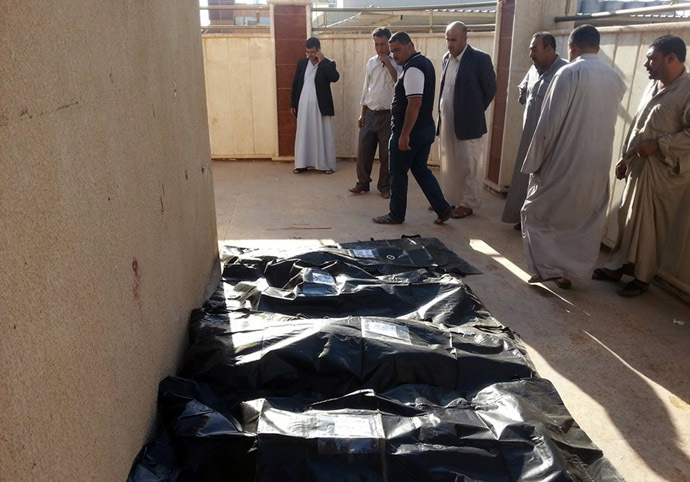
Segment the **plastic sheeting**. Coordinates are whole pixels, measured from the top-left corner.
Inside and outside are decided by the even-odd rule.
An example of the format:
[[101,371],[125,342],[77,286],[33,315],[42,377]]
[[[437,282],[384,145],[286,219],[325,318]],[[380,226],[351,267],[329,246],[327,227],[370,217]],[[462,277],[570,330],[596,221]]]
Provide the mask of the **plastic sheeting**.
[[479,272],[435,240],[422,238],[363,242],[299,252],[281,252],[230,247],[225,250],[222,281],[211,298],[190,317],[188,354],[178,377],[167,377],[159,386],[160,431],[135,459],[129,479],[133,482],[177,481],[468,481],[621,480],[615,470],[572,419],[551,383],[538,377],[517,335],[490,315],[460,277]]

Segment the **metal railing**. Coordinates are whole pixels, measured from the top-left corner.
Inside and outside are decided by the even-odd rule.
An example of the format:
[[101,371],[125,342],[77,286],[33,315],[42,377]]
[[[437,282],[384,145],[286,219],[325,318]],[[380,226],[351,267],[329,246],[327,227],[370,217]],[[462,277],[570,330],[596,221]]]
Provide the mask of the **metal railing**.
[[[404,29],[411,32],[427,31],[431,33],[445,30],[449,20],[464,20],[470,31],[495,31],[495,10],[498,2],[494,0],[446,5],[405,6],[394,7],[340,8],[312,7],[312,31],[324,33],[333,32],[369,33],[375,28],[382,25]],[[253,12],[254,25],[230,23],[211,23],[201,26],[202,33],[241,31],[266,32],[270,29],[270,25],[261,25],[261,18],[269,18],[267,13],[271,8],[267,5],[234,5],[230,6],[200,6],[200,11],[216,11]],[[341,18],[330,21],[333,16]],[[343,15],[352,12],[356,15]]]
[[[231,31],[242,31],[265,32],[270,31],[270,24],[266,25],[261,25],[261,19],[266,18],[270,20],[268,13],[270,10],[270,5],[235,5],[231,6],[199,6],[200,11],[222,11],[245,12],[253,12],[254,25],[240,24],[218,24],[210,23],[207,25],[201,25],[201,29],[202,33],[214,33],[214,31],[220,31],[224,32]],[[244,15],[239,18],[247,19],[250,15]],[[262,15],[263,11],[267,13]],[[233,14],[233,19],[236,18]]]
[[686,2],[676,3],[675,0],[668,5],[624,9],[608,12],[602,12],[584,13],[572,15],[559,16],[554,18],[555,23],[566,22],[582,22],[586,21],[591,23],[612,22],[619,25],[642,22],[647,23],[675,21],[688,21],[688,15],[680,16],[656,16],[657,14],[674,11],[676,12],[683,11],[690,12],[690,2]]
[[[448,23],[448,19],[465,21],[470,31],[495,31],[495,9],[498,2],[494,0],[446,5],[434,5],[414,6],[353,8],[312,8],[312,12],[318,14],[313,18],[312,30],[323,33],[334,32],[370,33],[374,28],[384,25],[390,28],[398,28],[412,32],[427,31],[431,33],[445,30]],[[335,21],[329,21],[329,17],[343,17]],[[411,21],[405,23],[405,17],[412,17]],[[479,8],[488,8],[482,11],[471,11]],[[342,14],[356,13],[348,17]]]

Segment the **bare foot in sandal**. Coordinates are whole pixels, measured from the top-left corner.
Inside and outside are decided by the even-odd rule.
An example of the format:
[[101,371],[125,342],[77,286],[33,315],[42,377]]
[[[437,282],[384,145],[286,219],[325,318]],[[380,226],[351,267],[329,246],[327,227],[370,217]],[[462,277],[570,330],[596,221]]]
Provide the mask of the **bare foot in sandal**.
[[616,270],[611,270],[603,267],[601,268],[597,268],[593,271],[592,275],[592,279],[596,280],[607,281],[619,281],[623,274],[623,267]]

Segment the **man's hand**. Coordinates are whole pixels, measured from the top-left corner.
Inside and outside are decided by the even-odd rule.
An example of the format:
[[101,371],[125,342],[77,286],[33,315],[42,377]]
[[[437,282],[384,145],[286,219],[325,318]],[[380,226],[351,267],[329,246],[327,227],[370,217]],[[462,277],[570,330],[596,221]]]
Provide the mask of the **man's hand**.
[[384,67],[391,65],[391,61],[389,56],[385,54],[378,54],[378,59]]
[[296,108],[292,107],[290,107],[290,113],[294,116],[296,117]]
[[358,127],[361,128],[363,127],[364,123],[364,116],[360,116],[358,119]]
[[401,151],[406,151],[412,149],[409,145],[409,134],[405,134],[401,133],[400,138],[399,136],[398,149]]
[[326,58],[320,50],[313,55],[316,57],[318,63],[324,60]]
[[659,146],[657,140],[652,139],[641,142],[636,149],[636,154],[640,157],[649,157],[655,153],[659,150]]
[[615,174],[617,179],[621,180],[625,178],[627,171],[627,166],[623,159],[621,159],[617,164],[615,168]]

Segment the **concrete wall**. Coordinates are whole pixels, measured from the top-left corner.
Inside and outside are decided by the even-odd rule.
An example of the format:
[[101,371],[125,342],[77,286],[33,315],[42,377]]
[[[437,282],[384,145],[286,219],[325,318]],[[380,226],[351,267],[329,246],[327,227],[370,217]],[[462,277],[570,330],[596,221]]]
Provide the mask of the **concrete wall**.
[[202,301],[209,278],[216,275],[217,248],[201,44],[197,1],[37,1],[3,0],[0,22],[0,259],[3,273],[0,286],[0,481],[123,481],[152,424],[158,380],[175,371],[183,344],[189,312]]

